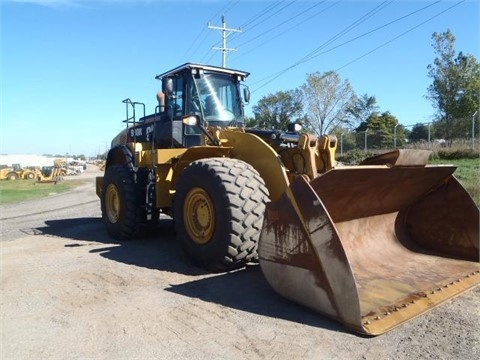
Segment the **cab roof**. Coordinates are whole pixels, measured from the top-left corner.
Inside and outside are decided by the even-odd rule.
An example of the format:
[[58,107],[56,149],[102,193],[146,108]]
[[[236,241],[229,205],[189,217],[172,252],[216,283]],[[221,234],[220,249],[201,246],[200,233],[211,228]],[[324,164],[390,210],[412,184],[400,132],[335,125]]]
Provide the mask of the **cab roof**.
[[156,76],[155,79],[160,80],[164,77],[170,76],[186,71],[190,71],[193,73],[200,73],[204,71],[215,72],[233,75],[239,76],[242,81],[250,74],[248,72],[220,67],[208,65],[190,63],[186,63],[182,65],[171,70]]

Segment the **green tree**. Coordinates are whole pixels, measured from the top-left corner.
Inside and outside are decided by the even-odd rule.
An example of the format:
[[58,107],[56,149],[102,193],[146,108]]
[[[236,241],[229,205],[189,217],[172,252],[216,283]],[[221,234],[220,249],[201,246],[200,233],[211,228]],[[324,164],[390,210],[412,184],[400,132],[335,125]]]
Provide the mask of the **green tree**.
[[287,125],[300,119],[302,115],[302,102],[300,90],[281,91],[261,98],[257,104],[253,108],[253,112],[255,116],[255,122],[249,122],[250,126],[254,125],[261,128],[272,129],[286,129]]
[[245,125],[248,129],[249,128],[257,126],[257,123],[255,119],[256,118],[245,116]]
[[432,83],[427,90],[427,97],[432,103],[436,110],[435,132],[437,137],[442,137],[450,141],[456,137],[464,137],[472,132],[468,126],[468,120],[480,106],[480,65],[474,56],[460,52],[456,55],[455,48],[455,35],[448,29],[445,33],[436,33],[432,34],[434,52],[436,55],[433,64],[428,65],[428,76],[432,79]]
[[428,140],[429,138],[428,126],[422,123],[418,123],[414,125],[412,129],[408,135],[408,139],[412,142],[418,142],[424,140]]
[[339,150],[341,155],[345,152],[355,149],[356,145],[356,135],[353,129],[344,127],[339,125],[330,130],[329,133],[331,135],[336,135],[338,142],[338,152]]
[[331,71],[321,74],[318,72],[312,73],[307,75],[306,83],[301,86],[304,98],[304,108],[307,116],[305,125],[308,130],[313,132],[318,136],[327,133],[337,126],[342,126],[346,127],[351,125],[347,110],[353,105],[355,98],[352,88],[348,80],[341,81],[339,76],[335,71]]
[[367,94],[365,94],[360,97],[355,97],[353,103],[346,109],[348,116],[350,116],[353,123],[358,125],[369,118],[373,113],[377,113],[379,108],[377,104],[375,96],[370,96]]
[[364,146],[364,139],[365,131],[367,131],[367,148],[380,149],[392,148],[394,144],[394,133],[396,128],[396,146],[402,146],[405,141],[405,128],[399,124],[398,119],[389,112],[387,111],[380,114],[374,113],[368,117],[368,119],[360,124],[356,129],[357,133],[357,144],[361,144]]

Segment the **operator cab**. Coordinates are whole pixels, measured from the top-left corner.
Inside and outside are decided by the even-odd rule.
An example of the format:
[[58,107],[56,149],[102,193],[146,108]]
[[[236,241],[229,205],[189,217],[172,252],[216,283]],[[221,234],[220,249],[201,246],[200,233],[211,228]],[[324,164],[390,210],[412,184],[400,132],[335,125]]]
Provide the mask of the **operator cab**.
[[[249,73],[241,71],[205,65],[187,63],[160,75],[156,75],[156,79],[162,81],[162,89],[157,95],[158,105],[153,114],[145,115],[145,104],[131,101],[129,98],[122,101],[126,104],[126,118],[127,130],[120,133],[112,142],[112,146],[119,143],[132,142],[151,143],[153,148],[188,148],[194,146],[204,145],[206,132],[205,128],[212,127],[219,127],[224,128],[229,126],[244,127],[244,101],[248,103],[250,96],[248,89],[243,83]],[[182,121],[186,118],[192,118],[196,119],[193,125]],[[136,109],[143,110],[143,116],[137,118]],[[243,86],[243,99],[240,93]]]
[[[244,87],[244,95],[242,100],[240,88],[242,83],[249,74],[241,71],[210,66],[188,63],[155,77],[162,82],[162,92],[157,95],[159,102],[159,116],[161,120],[155,131],[155,137],[162,147],[173,140],[174,146],[189,147],[202,144],[202,133],[200,126],[206,127],[211,126],[224,128],[228,126],[244,126],[243,100],[248,102],[249,98],[248,88]],[[192,115],[199,119],[199,124],[195,126],[189,126],[182,123],[182,119]]]

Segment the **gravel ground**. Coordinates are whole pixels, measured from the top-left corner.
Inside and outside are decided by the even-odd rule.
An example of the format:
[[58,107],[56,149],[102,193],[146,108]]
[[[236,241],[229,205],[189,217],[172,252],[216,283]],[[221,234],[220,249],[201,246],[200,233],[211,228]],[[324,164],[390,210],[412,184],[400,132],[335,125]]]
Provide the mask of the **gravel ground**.
[[94,190],[94,176],[100,172],[90,169],[78,178],[87,179],[85,184],[66,194],[53,194],[45,199],[0,207],[1,232],[0,251],[1,260],[0,307],[1,359],[312,359],[480,359],[480,287],[476,288],[409,322],[381,336],[367,337],[352,333],[337,323],[279,297],[271,289],[257,266],[225,274],[209,274],[189,264],[175,242],[171,218],[162,217],[156,236],[131,242],[118,242],[107,237],[100,218],[100,205]]

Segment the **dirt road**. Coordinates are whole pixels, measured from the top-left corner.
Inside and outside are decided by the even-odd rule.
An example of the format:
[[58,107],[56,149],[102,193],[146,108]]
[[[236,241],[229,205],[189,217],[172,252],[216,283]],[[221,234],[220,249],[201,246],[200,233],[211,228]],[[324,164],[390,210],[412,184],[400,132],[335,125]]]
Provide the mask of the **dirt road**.
[[53,195],[46,199],[0,207],[1,234],[0,251],[1,258],[0,301],[1,323],[1,359],[297,359],[480,359],[480,288],[475,289],[388,333],[377,337],[364,337],[349,332],[339,324],[281,298],[270,289],[258,266],[226,274],[208,274],[190,265],[175,243],[171,219],[162,217],[156,237],[129,242],[117,242],[107,237],[100,219],[99,201],[95,195],[93,178],[97,172],[91,169],[83,177],[89,180],[86,184],[66,194]]

